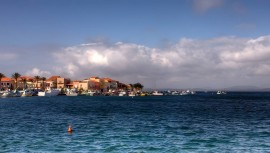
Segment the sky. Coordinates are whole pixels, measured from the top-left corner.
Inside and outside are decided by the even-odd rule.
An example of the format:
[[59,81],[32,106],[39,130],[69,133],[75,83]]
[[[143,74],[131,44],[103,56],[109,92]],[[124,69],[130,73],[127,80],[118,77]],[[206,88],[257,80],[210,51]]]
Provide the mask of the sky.
[[270,0],[130,0],[0,0],[0,72],[9,77],[15,72],[25,75],[50,77],[52,74],[73,79],[83,79],[91,76],[108,77],[126,83],[133,83],[140,82],[147,88],[217,88],[221,89],[233,86],[254,86],[262,88],[270,88],[270,27],[269,10]]

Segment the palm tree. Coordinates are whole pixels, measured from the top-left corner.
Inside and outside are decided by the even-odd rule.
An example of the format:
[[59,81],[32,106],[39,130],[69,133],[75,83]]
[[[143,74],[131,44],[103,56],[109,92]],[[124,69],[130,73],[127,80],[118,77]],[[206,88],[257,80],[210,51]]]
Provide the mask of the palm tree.
[[45,89],[44,82],[46,79],[46,77],[42,77],[41,79],[42,81],[43,91]]
[[137,82],[139,83],[136,83],[133,85],[136,90],[142,90],[143,86],[144,87],[141,83]]
[[[1,85],[1,81],[3,77],[4,77],[6,76],[2,73],[0,73],[0,85]],[[3,86],[1,86],[1,87],[2,87]]]
[[12,78],[14,78],[16,82],[16,90],[17,88],[17,82],[18,78],[22,75],[17,72],[16,71],[13,75],[12,73]]
[[22,78],[22,81],[24,85],[24,90],[26,87],[27,79],[26,78]]
[[41,77],[39,76],[34,76],[34,77],[36,81],[36,86],[38,90],[38,81],[39,81]]

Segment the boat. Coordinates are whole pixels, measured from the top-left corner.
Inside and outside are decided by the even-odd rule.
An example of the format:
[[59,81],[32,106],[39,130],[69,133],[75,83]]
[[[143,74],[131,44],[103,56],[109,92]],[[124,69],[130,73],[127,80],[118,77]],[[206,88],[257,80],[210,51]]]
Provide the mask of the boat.
[[217,94],[219,95],[222,94],[228,94],[224,91],[217,91],[216,95]]
[[21,97],[28,97],[33,95],[33,92],[30,90],[23,90],[18,92],[22,93],[21,94]]
[[66,95],[67,96],[78,96],[78,93],[74,90],[71,89],[70,91],[68,88]]
[[96,91],[88,91],[88,95],[91,96],[93,96],[97,94]]
[[17,90],[10,91],[8,90],[6,91],[1,92],[1,97],[21,97],[22,94]]
[[1,97],[5,98],[6,97],[12,97],[12,95],[13,95],[11,91],[4,91],[2,92],[1,93]]
[[151,94],[154,96],[163,96],[163,93],[156,91],[155,91]]
[[57,96],[60,92],[60,90],[58,89],[51,89],[44,91],[40,91],[38,92],[38,96]]
[[185,91],[182,91],[181,90],[180,95],[189,95],[190,94],[188,90],[183,90]]
[[179,95],[179,92],[177,91],[173,91],[172,90],[171,95]]
[[194,91],[188,90],[184,90],[180,92],[180,95],[193,95],[197,93]]
[[136,96],[134,92],[129,92],[128,95],[129,96],[133,97]]
[[119,94],[119,96],[126,96],[127,95],[126,91],[120,91]]

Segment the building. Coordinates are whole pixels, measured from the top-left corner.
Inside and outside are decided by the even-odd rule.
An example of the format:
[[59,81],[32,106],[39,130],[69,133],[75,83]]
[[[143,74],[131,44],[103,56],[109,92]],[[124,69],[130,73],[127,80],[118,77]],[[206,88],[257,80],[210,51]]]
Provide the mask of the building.
[[51,76],[50,78],[46,80],[46,87],[49,88],[67,88],[68,86],[69,83],[70,85],[70,80],[65,78],[63,78],[59,76]]
[[34,78],[29,76],[22,76],[18,78],[18,88],[21,89],[33,88],[37,85],[34,84]]
[[15,84],[15,80],[11,78],[5,77],[1,79],[1,89],[6,89],[4,90],[9,89],[14,89],[16,85]]
[[89,81],[85,80],[84,81],[80,81],[78,85],[78,89],[81,90],[88,91],[89,89]]

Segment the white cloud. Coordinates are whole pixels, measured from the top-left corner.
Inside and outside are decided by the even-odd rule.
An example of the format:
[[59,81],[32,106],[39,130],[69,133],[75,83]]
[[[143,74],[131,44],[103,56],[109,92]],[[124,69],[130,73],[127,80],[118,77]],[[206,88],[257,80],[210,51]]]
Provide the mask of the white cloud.
[[46,77],[50,77],[51,76],[51,72],[47,71],[43,71],[37,68],[33,68],[33,69],[26,72],[26,75],[31,76],[37,76]]
[[216,87],[247,84],[257,84],[270,81],[266,76],[270,74],[270,64],[269,60],[270,54],[270,36],[265,36],[254,39],[250,39],[233,37],[224,37],[205,40],[198,40],[183,38],[178,42],[169,47],[164,49],[154,48],[150,48],[146,46],[128,43],[116,43],[111,45],[99,43],[85,44],[71,47],[61,50],[53,55],[59,63],[58,73],[67,73],[73,78],[85,78],[93,75],[97,75],[103,77],[111,77],[129,83],[139,81],[150,87]]
[[218,8],[218,7],[222,6],[222,5],[224,2],[224,0],[193,0],[193,8],[198,12],[203,13],[208,11],[214,8]]

